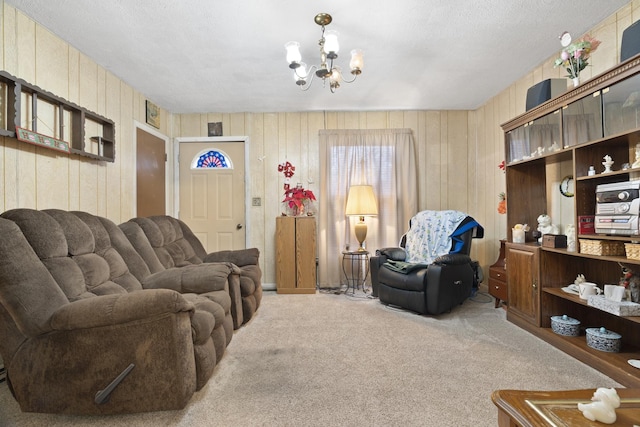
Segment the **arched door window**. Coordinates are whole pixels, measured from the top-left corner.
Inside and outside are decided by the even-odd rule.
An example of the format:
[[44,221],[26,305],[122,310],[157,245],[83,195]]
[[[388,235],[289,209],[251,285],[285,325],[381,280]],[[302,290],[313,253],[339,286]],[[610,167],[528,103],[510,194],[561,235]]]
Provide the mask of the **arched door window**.
[[221,169],[233,169],[233,163],[230,157],[222,151],[213,149],[208,149],[202,151],[195,156],[194,157],[191,162],[191,169],[208,169],[212,168]]

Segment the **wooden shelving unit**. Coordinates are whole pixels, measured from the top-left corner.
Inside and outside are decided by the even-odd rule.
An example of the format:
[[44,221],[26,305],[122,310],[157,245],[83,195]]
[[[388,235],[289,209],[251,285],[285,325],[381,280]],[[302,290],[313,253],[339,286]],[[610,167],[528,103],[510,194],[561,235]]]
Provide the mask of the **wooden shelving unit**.
[[[636,144],[640,143],[640,97],[636,104],[635,97],[640,91],[640,57],[637,56],[502,125],[505,135],[508,238],[511,242],[511,226],[520,223],[535,226],[539,214],[548,212],[558,200],[550,191],[556,188],[548,183],[558,181],[558,171],[571,171],[575,186],[573,200],[561,202],[572,204],[572,219],[577,228],[579,216],[596,214],[596,185],[640,179],[640,168],[627,167],[623,170],[621,165],[634,163]],[[617,256],[591,255],[565,249],[540,247],[529,232],[526,244],[507,243],[506,258],[509,290],[507,319],[576,358],[606,374],[627,387],[640,387],[640,371],[627,363],[628,359],[640,359],[640,317],[621,317],[590,306],[578,297],[564,292],[561,288],[573,283],[578,274],[584,274],[587,279],[600,285],[617,283],[622,274],[619,263],[640,267],[640,260]],[[564,314],[579,319],[582,327],[604,327],[622,335],[622,350],[618,353],[602,352],[588,347],[584,333],[577,337],[567,337],[555,334],[551,329],[551,316]],[[576,238],[618,242],[640,242],[640,235],[581,234]],[[604,155],[609,155],[615,160],[614,171],[601,174]],[[590,165],[598,168],[596,175],[587,175]]]
[[[74,154],[96,160],[111,162],[115,162],[115,125],[113,121],[68,101],[3,71],[0,71],[0,100],[6,100],[6,110],[0,116],[0,136],[8,136],[33,145],[69,154]],[[26,111],[29,117],[22,118],[23,111]],[[43,116],[47,116],[49,123],[43,121]],[[92,131],[87,137],[87,127]],[[45,109],[48,113],[44,114]]]

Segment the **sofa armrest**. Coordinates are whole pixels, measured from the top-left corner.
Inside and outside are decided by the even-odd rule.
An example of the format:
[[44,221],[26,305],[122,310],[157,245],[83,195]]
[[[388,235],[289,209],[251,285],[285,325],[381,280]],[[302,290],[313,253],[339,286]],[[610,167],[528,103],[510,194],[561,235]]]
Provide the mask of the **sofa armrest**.
[[376,250],[376,255],[380,256],[384,256],[387,258],[384,262],[388,259],[396,261],[405,261],[406,257],[406,252],[403,248],[397,247],[387,247],[389,248],[384,248]]
[[[133,412],[183,409],[196,389],[196,363],[192,320],[193,306],[177,293],[169,290],[142,290],[126,294],[99,296],[73,302],[57,310],[51,321],[56,330],[25,340],[10,360],[4,360],[10,372],[14,395],[24,412],[56,412],[99,415]],[[132,364],[136,366],[119,385],[106,403],[98,405],[93,399],[97,392],[104,389],[124,369]]]
[[183,293],[193,293],[200,294],[213,291],[225,290],[229,292],[229,283],[228,279],[230,274],[240,274],[240,269],[232,263],[204,263],[203,264],[191,265],[167,269],[153,274],[143,279],[142,284],[145,289],[171,289]]
[[372,289],[372,297],[378,297],[379,281],[379,270],[383,264],[390,259],[403,261],[405,259],[406,253],[403,248],[392,247],[388,248],[384,248],[376,250],[376,255],[370,257],[369,263]]
[[227,250],[209,253],[204,257],[203,262],[207,263],[214,262],[229,262],[241,267],[248,265],[257,265],[259,262],[259,250],[256,248],[247,248],[249,249]]
[[471,264],[472,260],[471,260],[470,256],[463,254],[446,254],[442,255],[435,259],[433,263],[439,265],[458,265]]
[[52,329],[60,331],[67,330],[84,329],[122,324],[133,321],[146,319],[169,313],[191,312],[195,310],[193,304],[184,299],[180,294],[174,291],[163,289],[156,290],[145,290],[128,293],[107,295],[79,300],[62,306],[51,316],[50,323]]
[[144,289],[171,289],[180,293],[204,294],[216,291],[225,291],[231,299],[231,313],[236,330],[244,321],[242,314],[241,283],[240,277],[242,270],[237,266],[229,262],[212,262],[167,269],[153,274],[141,280]]

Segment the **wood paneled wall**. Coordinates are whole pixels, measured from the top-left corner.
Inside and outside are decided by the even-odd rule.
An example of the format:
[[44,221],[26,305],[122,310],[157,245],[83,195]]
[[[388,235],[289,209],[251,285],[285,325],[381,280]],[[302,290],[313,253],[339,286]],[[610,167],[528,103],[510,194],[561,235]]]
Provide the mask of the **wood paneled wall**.
[[[112,163],[100,162],[79,156],[63,154],[17,141],[12,138],[0,137],[0,212],[19,207],[43,209],[52,208],[86,211],[108,217],[117,223],[128,220],[135,214],[135,176],[135,121],[145,123],[145,97],[24,14],[0,0],[0,33],[3,42],[0,47],[0,65],[3,70],[45,90],[113,120],[116,128],[116,161]],[[169,123],[167,111],[161,110],[161,133],[169,134]]]
[[[173,137],[206,136],[208,122],[222,122],[224,134],[230,136],[249,135],[249,152],[250,196],[263,198],[262,207],[250,207],[251,244],[261,249],[261,265],[266,283],[275,283],[274,237],[275,233],[275,218],[281,213],[280,204],[283,193],[284,177],[277,170],[277,164],[288,160],[297,168],[293,182],[300,182],[317,193],[319,187],[320,174],[319,165],[319,129],[361,129],[412,128],[415,138],[419,176],[419,209],[455,209],[468,212],[483,223],[482,212],[477,209],[477,180],[476,161],[477,151],[475,143],[469,144],[469,135],[474,133],[474,125],[469,123],[470,112],[464,111],[388,111],[381,112],[256,113],[216,114],[187,114],[174,116]],[[484,244],[480,242],[475,249],[478,256],[482,253]]]
[[[504,159],[503,133],[499,125],[525,111],[526,90],[540,80],[563,77],[563,71],[554,68],[551,57],[475,111],[413,111],[278,113],[237,113],[173,114],[161,109],[159,132],[173,138],[207,136],[207,122],[222,122],[225,136],[249,136],[250,196],[263,198],[262,207],[250,207],[251,244],[260,249],[265,284],[275,283],[274,256],[275,217],[280,214],[283,178],[277,171],[277,164],[287,159],[296,166],[296,178],[313,190],[319,189],[318,130],[325,129],[411,128],[414,132],[419,168],[419,209],[456,209],[470,212],[485,228],[485,238],[474,243],[473,255],[485,268],[496,260],[500,239],[506,236],[506,217],[497,213],[498,194],[505,190],[504,175],[497,165]],[[116,124],[116,163],[103,163],[73,156],[60,155],[6,138],[0,138],[0,211],[18,207],[78,209],[106,216],[117,222],[125,221],[135,214],[135,122],[145,123],[145,97],[23,14],[0,0],[0,33],[3,39],[0,55],[2,69],[42,88],[114,120]],[[618,63],[622,30],[640,18],[640,0],[634,0],[589,33],[603,42],[593,55],[591,65],[582,74],[585,80]]]

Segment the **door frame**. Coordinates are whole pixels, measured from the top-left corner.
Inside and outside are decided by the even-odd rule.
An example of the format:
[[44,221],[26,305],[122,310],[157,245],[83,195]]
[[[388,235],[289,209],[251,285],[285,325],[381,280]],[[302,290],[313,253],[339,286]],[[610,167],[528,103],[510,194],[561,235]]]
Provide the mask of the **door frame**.
[[174,195],[174,217],[179,218],[180,199],[179,188],[180,181],[179,166],[178,160],[179,156],[180,143],[226,143],[241,142],[245,145],[244,154],[244,162],[245,168],[244,181],[245,195],[244,193],[245,205],[244,219],[245,233],[245,247],[250,248],[251,237],[250,210],[251,203],[249,187],[250,179],[249,156],[250,140],[249,136],[223,136],[219,137],[178,137],[174,138],[176,144],[174,144],[174,175],[175,177],[173,189]]
[[[169,214],[173,213],[172,199],[173,187],[173,179],[171,175],[172,169],[168,166],[172,160],[171,157],[172,154],[170,137],[161,133],[156,129],[143,123],[134,120],[133,138],[134,144],[132,156],[133,158],[133,168],[137,173],[137,130],[139,129],[165,141],[165,152],[167,156],[165,163],[165,211]],[[137,216],[137,188],[135,184],[132,188],[134,204],[132,208],[133,210],[134,216]]]

